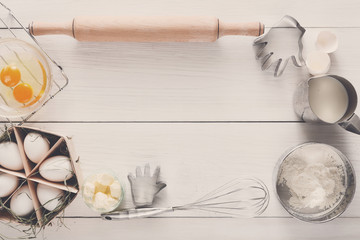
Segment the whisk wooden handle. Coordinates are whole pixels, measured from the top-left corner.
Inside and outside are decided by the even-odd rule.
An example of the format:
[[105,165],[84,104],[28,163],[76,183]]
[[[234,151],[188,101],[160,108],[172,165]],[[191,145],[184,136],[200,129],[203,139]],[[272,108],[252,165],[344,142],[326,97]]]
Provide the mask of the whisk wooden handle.
[[242,23],[225,23],[214,17],[178,17],[174,16],[134,17],[127,17],[75,17],[72,21],[63,23],[55,23],[35,22],[31,23],[29,27],[31,34],[35,35],[62,34],[69,35],[80,41],[110,41],[133,42],[211,42],[215,41],[220,37],[228,35],[235,35],[258,36],[264,33],[264,25],[258,22]]

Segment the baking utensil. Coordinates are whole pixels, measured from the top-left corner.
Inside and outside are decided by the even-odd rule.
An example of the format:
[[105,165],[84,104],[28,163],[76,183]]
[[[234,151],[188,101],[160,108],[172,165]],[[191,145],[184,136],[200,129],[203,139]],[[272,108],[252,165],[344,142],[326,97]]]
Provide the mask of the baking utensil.
[[[355,173],[351,163],[345,155],[337,149],[326,144],[320,143],[309,142],[297,146],[290,149],[283,154],[276,165],[274,172],[274,183],[278,199],[287,212],[288,212],[294,217],[303,221],[314,223],[323,223],[334,219],[342,214],[350,204],[354,196],[356,187]],[[301,208],[295,206],[292,197],[294,197],[292,191],[288,186],[290,184],[295,184],[297,191],[303,190],[307,193],[306,198],[310,195],[316,197],[323,196],[317,184],[309,184],[307,179],[311,179],[318,174],[328,174],[329,180],[322,178],[324,176],[318,176],[323,187],[333,187],[333,194],[337,193],[341,196],[335,199],[333,204],[324,208],[309,206]],[[307,170],[311,175],[306,175],[306,172],[301,174],[300,179],[307,177],[306,182],[300,180],[295,183],[290,183],[288,178],[286,183],[280,178],[286,174],[296,175],[293,173],[289,173],[289,167],[301,169],[301,162],[306,160],[314,164],[315,169],[310,169],[307,165]],[[325,159],[338,163],[336,167],[332,167],[331,172],[326,173],[328,165],[321,165],[320,161]],[[323,202],[317,199],[310,201],[314,204],[324,203],[335,196],[331,195],[327,195]],[[335,186],[339,184],[344,187],[344,191],[339,191]],[[342,173],[340,177],[336,178],[334,172]],[[316,187],[310,194],[308,192],[312,187]],[[301,184],[306,184],[306,186],[301,186]],[[294,162],[296,158],[296,164]],[[334,181],[339,180],[338,182]]]
[[[335,75],[324,75],[322,76],[312,77],[307,80],[300,83],[295,92],[294,99],[294,109],[296,113],[300,118],[306,122],[318,123],[333,124],[337,124],[348,131],[358,134],[360,134],[360,118],[354,113],[356,109],[357,105],[357,95],[356,91],[354,87],[349,81],[342,77]],[[318,79],[325,78],[330,77],[335,79],[340,82],[345,89],[348,97],[348,104],[344,114],[337,122],[331,123],[325,121],[319,118],[319,116],[315,113],[313,108],[309,99],[309,93],[311,89],[311,84],[308,84],[312,81],[316,81]]]
[[5,117],[0,117],[0,120],[5,123],[0,127],[0,132],[6,132],[7,129],[16,123],[19,125],[21,125],[29,119],[41,108],[45,105],[52,99],[61,91],[68,85],[68,78],[60,65],[45,52],[34,37],[30,34],[17,18],[13,15],[12,11],[0,2],[0,39],[15,39],[14,41],[22,40],[29,44],[42,54],[46,60],[49,66],[51,72],[51,76],[52,81],[51,86],[41,102],[37,107],[26,113],[26,115],[22,114],[18,117],[13,116]]
[[133,202],[136,207],[148,207],[152,205],[155,197],[157,193],[159,193],[162,189],[166,187],[166,184],[158,181],[160,173],[160,167],[156,168],[153,175],[151,177],[150,170],[150,165],[146,164],[144,168],[144,174],[140,167],[136,167],[136,177],[131,173],[129,173],[128,177],[131,187]]
[[259,37],[255,39],[253,44],[256,52],[256,58],[261,62],[261,70],[274,69],[274,76],[278,77],[282,75],[290,59],[291,59],[295,67],[301,67],[305,65],[304,60],[302,56],[303,47],[302,42],[302,38],[306,30],[299,23],[296,19],[290,16],[286,15],[273,27],[266,33]]
[[101,215],[103,220],[119,220],[149,217],[167,212],[172,212],[176,210],[200,210],[232,217],[252,217],[257,216],[263,213],[267,207],[269,202],[269,193],[267,187],[262,181],[255,178],[238,178],[240,179],[235,179],[221,186],[194,202],[180,206],[164,208],[150,208],[130,209],[104,214]]
[[167,16],[140,16],[98,17],[84,16],[82,17],[76,17],[68,22],[60,23],[32,22],[29,26],[30,33],[35,36],[53,34],[63,34],[68,35],[80,41],[111,41],[134,42],[212,42],[223,36],[232,35],[237,35],[260,36],[264,31],[264,25],[258,22],[240,23],[227,23],[222,21],[215,17]]

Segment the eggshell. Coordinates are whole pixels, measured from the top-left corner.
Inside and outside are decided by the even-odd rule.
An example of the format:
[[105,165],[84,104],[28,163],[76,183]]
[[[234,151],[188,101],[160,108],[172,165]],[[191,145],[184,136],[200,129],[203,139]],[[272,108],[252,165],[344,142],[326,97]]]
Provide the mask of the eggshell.
[[34,132],[30,132],[32,133],[27,134],[24,140],[24,149],[27,156],[29,160],[35,163],[41,162],[40,161],[50,149],[50,144],[47,138],[42,136],[41,134]]
[[320,51],[316,51],[309,53],[306,60],[306,65],[310,74],[315,75],[319,75],[324,74],[328,72],[330,68],[331,62],[330,58],[328,54]]
[[74,174],[70,159],[69,157],[58,155],[60,156],[55,156],[47,159],[40,165],[39,170],[40,175],[47,180],[55,182],[62,182],[71,178]]
[[28,215],[34,211],[33,201],[32,200],[29,188],[27,185],[24,185],[14,194],[10,201],[10,208],[12,212],[16,215],[20,217],[23,217]]
[[15,191],[19,184],[19,180],[18,177],[8,174],[4,173],[0,173],[0,197],[7,197],[13,193]]
[[12,142],[2,142],[4,143],[0,143],[0,165],[1,165],[6,168],[11,170],[18,171],[24,169],[23,163],[20,154],[17,143]]
[[316,42],[316,45],[317,49],[323,52],[327,53],[331,53],[336,51],[338,47],[338,40],[337,36],[333,33],[329,31],[321,31],[318,35]]
[[55,209],[62,203],[61,198],[64,194],[64,191],[59,189],[55,188],[42,184],[38,184],[37,189],[37,195],[40,203],[45,209],[49,211],[53,211]]

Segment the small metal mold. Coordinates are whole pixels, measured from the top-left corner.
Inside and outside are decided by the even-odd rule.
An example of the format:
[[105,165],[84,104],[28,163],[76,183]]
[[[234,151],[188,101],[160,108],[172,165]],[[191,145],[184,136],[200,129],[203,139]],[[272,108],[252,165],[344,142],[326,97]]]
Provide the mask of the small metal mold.
[[266,33],[255,39],[253,45],[256,52],[256,59],[260,61],[262,71],[267,70],[274,67],[274,76],[278,77],[282,75],[290,59],[291,59],[295,67],[301,67],[305,65],[305,62],[302,56],[303,46],[302,42],[302,38],[306,30],[299,23],[296,19],[290,16],[286,15],[273,27]]

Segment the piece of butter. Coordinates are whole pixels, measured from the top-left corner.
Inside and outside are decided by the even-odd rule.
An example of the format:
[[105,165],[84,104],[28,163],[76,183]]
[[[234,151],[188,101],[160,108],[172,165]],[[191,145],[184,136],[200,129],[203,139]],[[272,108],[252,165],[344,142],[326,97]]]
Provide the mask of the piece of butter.
[[84,185],[83,190],[83,196],[87,199],[93,199],[95,192],[95,186],[94,184],[90,182],[86,182]]
[[101,192],[107,194],[107,193],[109,190],[109,186],[98,183],[100,182],[95,182],[95,194]]
[[105,173],[102,173],[97,175],[97,182],[102,185],[106,186],[110,186],[114,181],[114,177],[110,175]]
[[115,199],[111,197],[108,197],[107,202],[106,200],[106,205],[105,209],[111,209],[120,201],[117,199]]
[[120,199],[122,193],[120,183],[118,181],[114,181],[110,186],[110,193],[111,197],[115,198],[116,199]]
[[95,194],[94,202],[93,206],[98,209],[102,209],[105,208],[105,209],[107,208],[108,196],[105,194],[101,192],[99,192]]

